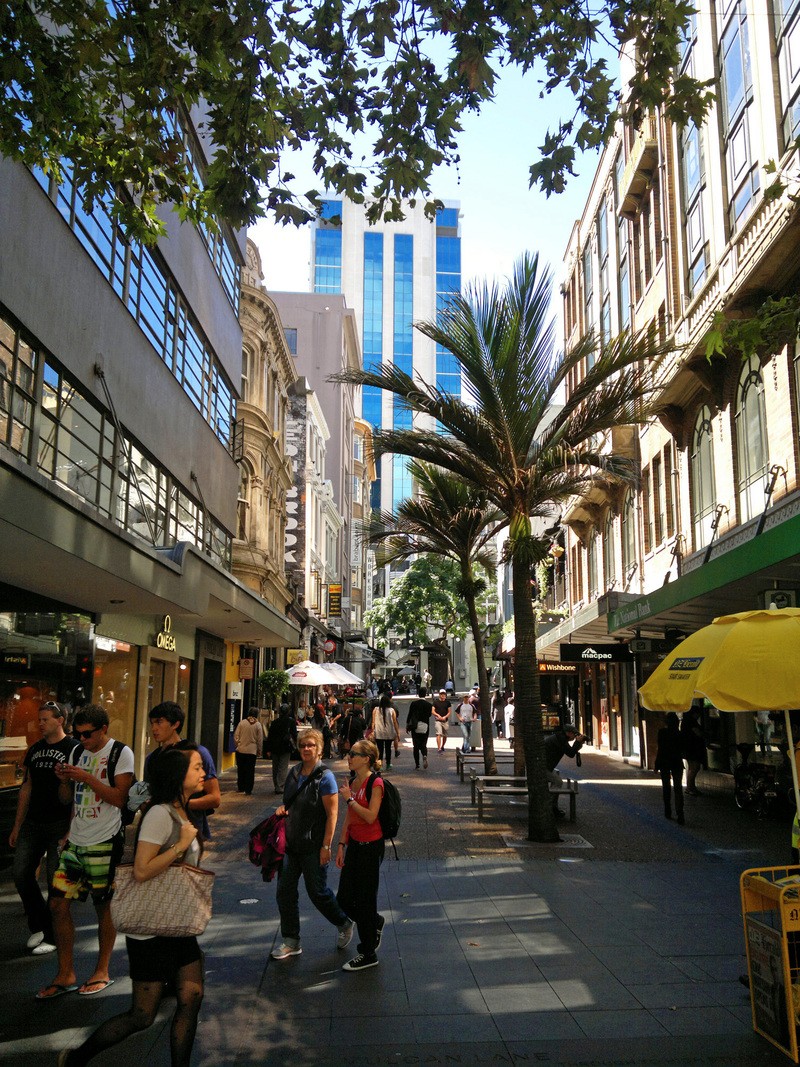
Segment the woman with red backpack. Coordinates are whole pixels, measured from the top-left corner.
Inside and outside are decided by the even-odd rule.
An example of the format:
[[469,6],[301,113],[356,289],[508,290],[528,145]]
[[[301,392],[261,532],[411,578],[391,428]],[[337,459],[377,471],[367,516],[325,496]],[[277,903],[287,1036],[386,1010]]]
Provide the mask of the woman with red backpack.
[[384,784],[379,774],[381,764],[377,747],[373,742],[361,739],[355,743],[347,754],[352,778],[340,786],[339,793],[347,803],[347,814],[337,847],[336,864],[342,870],[337,898],[342,910],[356,922],[359,938],[358,955],[343,965],[344,971],[358,971],[378,965],[377,950],[380,945],[385,918],[378,914],[377,905],[380,865],[383,859],[385,846],[379,813],[384,794]]

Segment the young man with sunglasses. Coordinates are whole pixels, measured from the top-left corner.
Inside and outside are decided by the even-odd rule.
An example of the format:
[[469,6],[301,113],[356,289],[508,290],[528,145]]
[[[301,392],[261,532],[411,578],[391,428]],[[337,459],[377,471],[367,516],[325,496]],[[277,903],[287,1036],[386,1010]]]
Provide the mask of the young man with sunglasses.
[[[60,763],[55,770],[59,780],[59,799],[64,802],[72,801],[72,817],[68,835],[52,885],[50,899],[58,958],[58,973],[52,982],[39,991],[37,999],[48,1000],[76,990],[82,995],[96,995],[112,984],[108,969],[116,935],[110,911],[115,869],[121,857],[124,843],[121,814],[134,777],[134,756],[130,748],[123,746],[115,765],[111,784],[108,765],[114,742],[108,735],[108,715],[104,708],[88,704],[76,711],[72,732],[83,748],[72,763]],[[78,989],[74,967],[74,924],[71,912],[72,901],[85,901],[90,894],[98,916],[99,954],[93,974]]]
[[23,905],[30,933],[27,946],[35,956],[55,952],[55,937],[50,909],[42,893],[37,877],[38,868],[45,854],[48,891],[59,861],[59,844],[67,835],[71,811],[70,805],[60,803],[58,796],[59,781],[55,767],[70,760],[79,743],[64,732],[65,711],[57,702],[49,701],[39,707],[38,722],[42,738],[30,747],[24,758],[25,775],[20,790],[15,821],[8,842],[14,850],[13,874],[16,888]]

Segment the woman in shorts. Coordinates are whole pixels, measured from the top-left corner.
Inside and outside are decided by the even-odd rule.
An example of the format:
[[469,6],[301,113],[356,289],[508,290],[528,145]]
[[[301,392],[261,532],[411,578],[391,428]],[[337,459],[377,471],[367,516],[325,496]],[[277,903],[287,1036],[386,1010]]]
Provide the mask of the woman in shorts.
[[[196,937],[148,937],[128,935],[126,940],[132,983],[132,1002],[127,1012],[107,1020],[76,1050],[63,1049],[58,1058],[59,1067],[79,1067],[136,1032],[146,1029],[154,1022],[167,982],[174,990],[178,1000],[170,1032],[171,1067],[188,1067],[190,1060],[204,988],[202,955]],[[159,875],[175,862],[197,865],[201,850],[196,828],[187,816],[188,799],[201,789],[204,778],[202,758],[197,748],[167,749],[153,766],[150,781],[151,804],[140,825],[134,859],[134,879],[145,882]]]

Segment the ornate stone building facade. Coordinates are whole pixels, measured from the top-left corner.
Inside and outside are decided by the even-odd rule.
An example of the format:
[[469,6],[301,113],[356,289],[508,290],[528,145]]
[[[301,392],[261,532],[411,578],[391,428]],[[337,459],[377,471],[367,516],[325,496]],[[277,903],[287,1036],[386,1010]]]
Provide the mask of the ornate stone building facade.
[[287,494],[293,485],[292,466],[287,453],[286,430],[289,391],[297,376],[278,310],[264,287],[260,255],[252,241],[248,240],[242,282],[240,317],[243,332],[241,398],[238,407],[237,433],[241,441],[240,478],[237,525],[233,542],[233,570],[240,580],[283,614],[294,603],[294,592],[287,578],[284,560],[284,548],[287,526]]
[[[713,82],[717,98],[703,127],[674,128],[664,115],[647,115],[637,131],[623,131],[606,147],[581,219],[576,222],[565,258],[564,329],[567,345],[593,328],[601,339],[626,328],[652,330],[675,347],[659,374],[662,417],[643,429],[615,431],[609,447],[627,449],[641,467],[641,483],[624,493],[598,483],[591,497],[564,511],[569,619],[540,636],[537,651],[549,660],[564,659],[565,644],[619,649],[614,661],[581,664],[572,695],[583,728],[600,744],[651,765],[658,718],[637,709],[636,690],[678,639],[724,613],[798,603],[800,554],[800,364],[796,325],[782,333],[763,318],[772,301],[796,303],[800,284],[800,215],[796,195],[800,174],[795,138],[800,128],[800,81],[790,60],[800,38],[800,16],[796,5],[743,0],[697,11],[684,43],[679,69]],[[752,718],[704,709],[704,725],[712,769],[730,773],[738,743],[754,740]],[[743,318],[757,331],[752,351],[731,342],[709,355],[707,345],[711,332]],[[765,196],[777,171],[784,189]]]

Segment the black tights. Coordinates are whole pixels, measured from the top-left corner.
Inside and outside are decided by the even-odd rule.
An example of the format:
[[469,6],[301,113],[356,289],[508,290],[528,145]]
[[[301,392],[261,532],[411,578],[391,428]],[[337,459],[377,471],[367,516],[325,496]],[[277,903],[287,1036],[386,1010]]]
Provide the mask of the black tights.
[[[104,1050],[118,1044],[134,1033],[148,1028],[155,1020],[164,991],[165,982],[133,981],[132,1005],[129,1010],[106,1021],[77,1049],[70,1051],[66,1061],[67,1067],[82,1067]],[[203,998],[203,962],[201,958],[179,969],[176,978],[177,1006],[173,1018],[170,1035],[171,1067],[189,1067],[199,1012]]]

